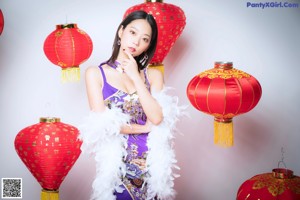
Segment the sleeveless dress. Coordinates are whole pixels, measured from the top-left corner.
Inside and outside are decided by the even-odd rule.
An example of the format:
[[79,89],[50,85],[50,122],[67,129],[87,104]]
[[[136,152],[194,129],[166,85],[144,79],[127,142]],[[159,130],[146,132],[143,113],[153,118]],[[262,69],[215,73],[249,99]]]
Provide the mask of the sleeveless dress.
[[[117,200],[143,200],[147,198],[147,185],[142,183],[144,183],[143,179],[147,173],[146,163],[147,151],[148,151],[147,142],[148,133],[144,133],[140,134],[123,134],[127,141],[127,148],[126,146],[127,155],[124,159],[126,166],[126,174],[122,181],[123,185],[120,187],[124,188],[123,193],[114,193]],[[130,123],[144,125],[146,122],[147,118],[139,101],[138,96],[136,93],[129,94],[125,92],[114,87],[107,82],[105,74],[102,65],[107,64],[112,68],[116,68],[116,65],[105,62],[99,65],[101,71],[103,79],[103,86],[102,91],[105,105],[109,108],[113,105],[121,109],[122,111],[130,116]],[[144,71],[145,81],[145,85],[150,92],[150,86],[149,81],[147,77],[147,68]]]

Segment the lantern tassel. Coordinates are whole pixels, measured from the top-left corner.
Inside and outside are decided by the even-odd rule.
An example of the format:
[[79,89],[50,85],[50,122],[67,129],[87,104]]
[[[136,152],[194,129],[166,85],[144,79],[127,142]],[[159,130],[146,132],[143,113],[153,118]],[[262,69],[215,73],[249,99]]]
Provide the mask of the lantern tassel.
[[70,82],[79,81],[80,79],[80,68],[78,67],[69,67],[71,68],[66,68],[62,69],[62,73],[61,78],[62,82]]
[[214,124],[214,143],[220,146],[225,147],[229,147],[233,146],[233,124],[231,119],[227,120],[229,119],[224,120],[224,119],[221,120],[215,119]]
[[59,191],[57,190],[50,190],[42,189],[41,194],[41,200],[59,200]]

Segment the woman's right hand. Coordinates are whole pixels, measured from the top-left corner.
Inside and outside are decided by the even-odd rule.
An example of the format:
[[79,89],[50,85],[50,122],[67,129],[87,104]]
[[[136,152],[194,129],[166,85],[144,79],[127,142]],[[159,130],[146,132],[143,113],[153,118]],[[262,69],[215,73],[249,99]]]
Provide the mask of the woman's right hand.
[[128,76],[129,78],[135,82],[136,79],[141,79],[138,69],[138,66],[135,59],[134,58],[130,53],[125,50],[124,51],[124,52],[127,57],[122,61],[121,62],[122,67],[124,71]]
[[146,121],[145,125],[136,124],[132,124],[124,125],[121,129],[121,133],[124,134],[140,134],[147,133],[151,132],[152,128],[152,124],[151,122],[147,120],[147,123]]

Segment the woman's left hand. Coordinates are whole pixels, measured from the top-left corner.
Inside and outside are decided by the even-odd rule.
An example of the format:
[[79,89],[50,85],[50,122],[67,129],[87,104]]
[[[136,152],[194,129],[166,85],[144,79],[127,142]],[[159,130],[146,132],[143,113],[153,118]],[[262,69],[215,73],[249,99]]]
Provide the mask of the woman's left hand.
[[126,54],[128,58],[125,58],[121,63],[123,70],[129,77],[129,78],[133,80],[133,81],[140,77],[138,69],[138,66],[135,59],[134,58],[130,53],[125,50],[124,49],[125,56]]

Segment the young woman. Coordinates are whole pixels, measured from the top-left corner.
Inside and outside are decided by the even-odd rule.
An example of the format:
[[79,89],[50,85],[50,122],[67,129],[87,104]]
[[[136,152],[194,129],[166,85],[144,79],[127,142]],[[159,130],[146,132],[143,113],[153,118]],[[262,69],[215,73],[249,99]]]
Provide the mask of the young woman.
[[80,128],[80,137],[83,141],[82,150],[93,154],[97,162],[97,170],[93,188],[92,199],[107,200],[113,199],[126,200],[161,199],[170,199],[174,198],[173,182],[174,176],[172,169],[175,165],[174,152],[169,141],[172,136],[172,128],[181,110],[177,105],[177,100],[165,94],[163,89],[164,85],[162,73],[158,70],[146,67],[154,54],[157,42],[157,26],[153,16],[143,11],[135,11],[127,16],[120,24],[116,33],[112,54],[108,61],[104,62],[98,67],[91,67],[86,70],[86,87],[90,108],[92,112]]

